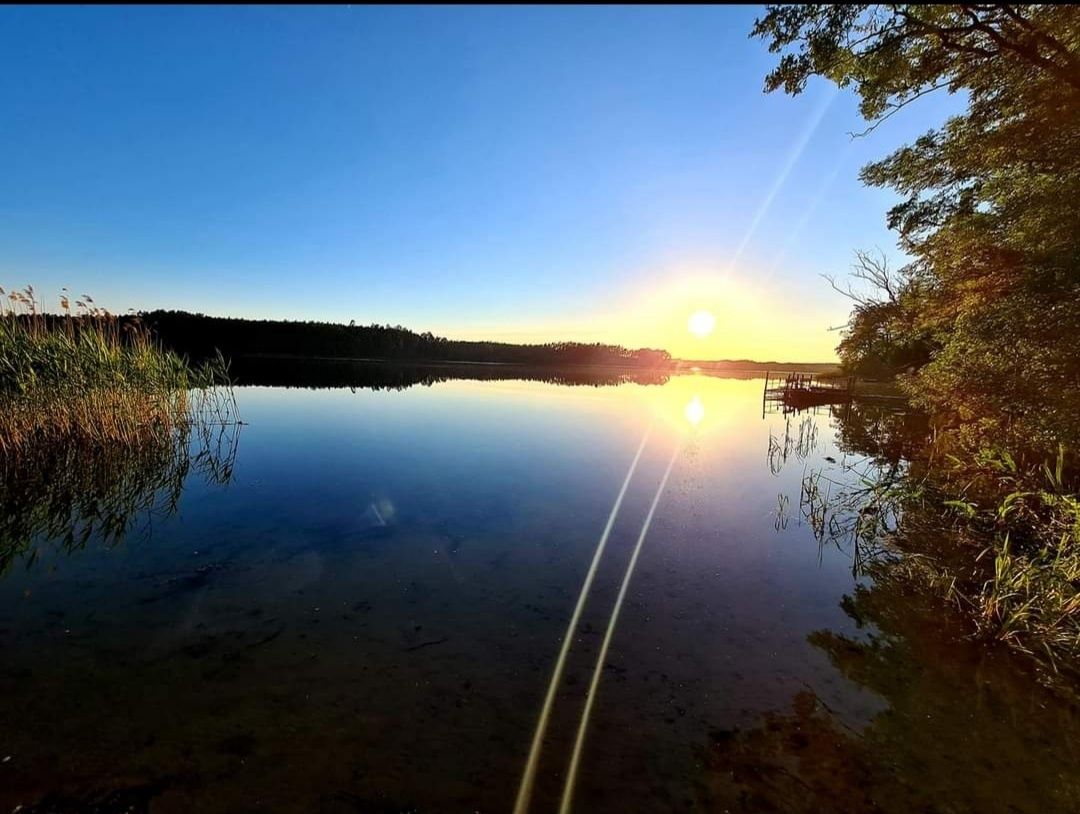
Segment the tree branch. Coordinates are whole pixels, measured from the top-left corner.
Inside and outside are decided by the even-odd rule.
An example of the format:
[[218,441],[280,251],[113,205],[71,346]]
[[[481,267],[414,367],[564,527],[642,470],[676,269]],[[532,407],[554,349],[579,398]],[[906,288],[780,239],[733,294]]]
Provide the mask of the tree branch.
[[948,86],[956,82],[963,81],[958,77],[954,77],[921,90],[901,102],[889,104],[889,111],[878,119],[866,129],[858,133],[852,132],[847,133],[852,139],[864,137],[870,134],[886,121],[909,104],[924,96]]

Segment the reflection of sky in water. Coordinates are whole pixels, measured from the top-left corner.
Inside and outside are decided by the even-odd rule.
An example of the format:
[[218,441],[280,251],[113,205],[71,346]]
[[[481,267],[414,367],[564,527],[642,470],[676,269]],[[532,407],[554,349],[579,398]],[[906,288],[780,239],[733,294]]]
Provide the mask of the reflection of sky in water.
[[[740,562],[769,568],[772,574],[820,587],[824,573],[835,574],[834,588],[850,583],[844,557],[827,557],[819,567],[816,546],[787,547],[776,562],[783,540],[774,534],[770,520],[778,490],[797,496],[802,467],[791,466],[775,478],[764,465],[769,428],[760,418],[757,382],[681,376],[662,387],[624,385],[617,388],[566,388],[530,382],[451,382],[399,392],[245,390],[240,399],[245,426],[235,482],[228,490],[208,490],[197,498],[207,506],[190,519],[218,523],[223,517],[240,526],[328,533],[341,543],[372,525],[368,508],[379,500],[392,503],[399,524],[451,524],[462,534],[481,529],[496,533],[517,522],[537,523],[540,528],[569,526],[584,559],[598,533],[637,444],[648,426],[655,426],[639,476],[632,485],[628,515],[648,502],[670,448],[685,446],[673,476],[670,493],[657,518],[686,539],[657,540],[656,546],[675,545],[686,555],[714,556],[716,544],[725,545],[725,570]],[[506,543],[516,548],[535,545],[526,535]],[[802,565],[812,566],[811,574],[800,574]],[[731,535],[746,537],[740,545]]]
[[[778,492],[797,500],[804,467],[840,455],[826,416],[803,452],[770,471],[770,436],[784,437],[785,418],[761,413],[761,381],[682,376],[662,386],[564,387],[534,382],[448,382],[401,391],[242,389],[237,394],[243,426],[233,482],[223,488],[191,482],[174,517],[154,519],[151,539],[41,559],[32,569],[16,568],[0,582],[0,641],[10,667],[0,675],[8,732],[31,733],[37,720],[55,720],[55,734],[12,736],[20,771],[0,802],[25,803],[47,783],[94,784],[103,778],[188,777],[165,795],[177,811],[187,804],[238,805],[258,789],[263,798],[309,809],[312,788],[422,810],[509,810],[556,654],[602,528],[639,442],[651,430],[570,649],[538,771],[537,812],[556,806],[586,687],[628,560],[669,461],[677,456],[640,554],[599,683],[578,785],[579,810],[666,810],[664,800],[685,798],[703,772],[700,752],[715,729],[750,725],[809,687],[844,721],[857,726],[882,708],[882,700],[842,676],[806,637],[820,628],[865,637],[838,605],[853,586],[849,553],[817,546],[794,506],[787,524],[776,523]],[[58,773],[53,764],[61,749],[81,754]],[[227,745],[245,743],[242,770]]]
[[[90,615],[94,623],[69,622],[91,661],[96,647],[116,646],[165,655],[206,631],[245,625],[231,617],[242,607],[281,619],[284,631],[267,650],[268,659],[301,629],[312,608],[377,601],[383,611],[371,652],[393,660],[406,648],[434,641],[409,680],[422,682],[431,670],[451,671],[456,656],[507,671],[493,695],[514,699],[515,750],[523,750],[565,623],[598,536],[634,451],[648,427],[654,428],[620,513],[582,621],[586,631],[603,630],[627,558],[671,454],[680,451],[634,576],[609,657],[640,677],[679,676],[681,706],[698,709],[696,724],[665,725],[651,736],[682,754],[706,719],[739,717],[786,701],[795,683],[816,676],[828,690],[828,669],[805,642],[806,632],[821,626],[851,628],[836,602],[851,583],[846,557],[828,552],[819,562],[817,547],[795,530],[777,535],[770,516],[779,490],[796,491],[800,468],[772,476],[764,463],[769,429],[758,412],[759,382],[696,377],[677,377],[664,386],[564,387],[532,382],[450,382],[398,391],[243,389],[238,395],[243,427],[233,483],[223,488],[192,483],[175,517],[157,522],[149,542],[50,560],[0,583],[4,608],[28,625],[41,614]],[[620,685],[605,681],[594,717],[599,733],[616,716],[643,705],[634,694],[620,698]],[[321,620],[320,661],[329,661],[349,635],[344,619]],[[573,704],[557,704],[551,727],[556,739],[572,734]],[[583,680],[591,670],[590,653],[571,654],[566,675]],[[604,736],[592,733],[589,747],[602,751]],[[186,578],[209,568],[186,593]],[[516,783],[516,767],[499,782]]]

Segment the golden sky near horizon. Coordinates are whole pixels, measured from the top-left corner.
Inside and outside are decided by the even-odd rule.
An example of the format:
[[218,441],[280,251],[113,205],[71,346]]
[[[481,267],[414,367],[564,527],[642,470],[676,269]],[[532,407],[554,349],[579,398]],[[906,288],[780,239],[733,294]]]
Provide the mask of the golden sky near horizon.
[[445,329],[445,335],[454,339],[503,341],[517,343],[541,343],[557,340],[614,343],[633,348],[642,347],[664,348],[677,358],[697,360],[726,359],[750,359],[761,361],[835,362],[835,348],[840,338],[839,331],[829,329],[845,322],[845,311],[826,310],[799,299],[797,292],[777,293],[765,285],[747,284],[731,276],[712,273],[679,277],[616,298],[607,310],[594,314],[574,314],[555,322],[528,322],[509,327],[495,322]]

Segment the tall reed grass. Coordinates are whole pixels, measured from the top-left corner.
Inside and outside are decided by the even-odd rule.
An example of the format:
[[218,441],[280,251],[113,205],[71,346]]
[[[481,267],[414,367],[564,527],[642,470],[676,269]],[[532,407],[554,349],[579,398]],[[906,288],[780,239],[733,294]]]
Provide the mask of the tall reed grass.
[[160,346],[134,315],[121,318],[99,307],[86,295],[73,301],[65,292],[61,294],[58,313],[46,314],[32,287],[21,290],[0,291],[0,454],[11,456],[48,443],[110,445],[130,445],[152,440],[166,440],[212,413],[213,420],[229,420],[234,408],[223,361],[195,366],[182,357]]
[[97,306],[87,295],[73,301],[62,293],[58,313],[45,313],[31,286],[21,291],[0,291],[0,574],[17,560],[34,561],[40,545],[57,541],[65,551],[80,548],[92,538],[115,544],[149,517],[174,511],[187,476],[193,471],[216,483],[231,479],[238,425],[227,368],[221,359],[194,367],[179,355],[161,347],[135,315],[118,317]]

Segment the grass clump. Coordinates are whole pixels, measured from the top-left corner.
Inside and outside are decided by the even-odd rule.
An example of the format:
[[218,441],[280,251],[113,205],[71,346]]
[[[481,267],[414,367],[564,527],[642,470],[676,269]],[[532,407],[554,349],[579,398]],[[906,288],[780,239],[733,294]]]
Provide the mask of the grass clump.
[[912,587],[921,586],[959,606],[982,635],[996,639],[1051,666],[1080,676],[1080,498],[1075,471],[1063,446],[1054,457],[1042,462],[1016,457],[1001,449],[943,455],[932,465],[925,459],[899,469],[884,467],[853,485],[836,483],[837,490],[827,495],[819,485],[820,471],[804,475],[802,505],[816,537],[851,543],[856,571],[875,577],[904,574]]
[[231,399],[212,389],[215,384],[227,379],[223,362],[192,367],[184,358],[160,346],[135,316],[118,317],[95,305],[91,297],[85,295],[72,303],[66,292],[61,295],[59,314],[44,314],[32,287],[16,291],[0,291],[0,454],[13,455],[51,443],[107,445],[131,445],[150,440],[167,440],[197,420],[207,405],[217,411],[230,409]]
[[1069,477],[1066,450],[1061,446],[1055,459],[1037,466],[1023,464],[1006,452],[982,451],[974,461],[953,459],[954,473],[963,472],[963,482],[951,484],[958,497],[945,501],[962,539],[979,552],[972,575],[955,583],[956,597],[972,607],[981,628],[1018,649],[1047,655],[1053,664],[1063,657],[1080,666],[1080,498]]

